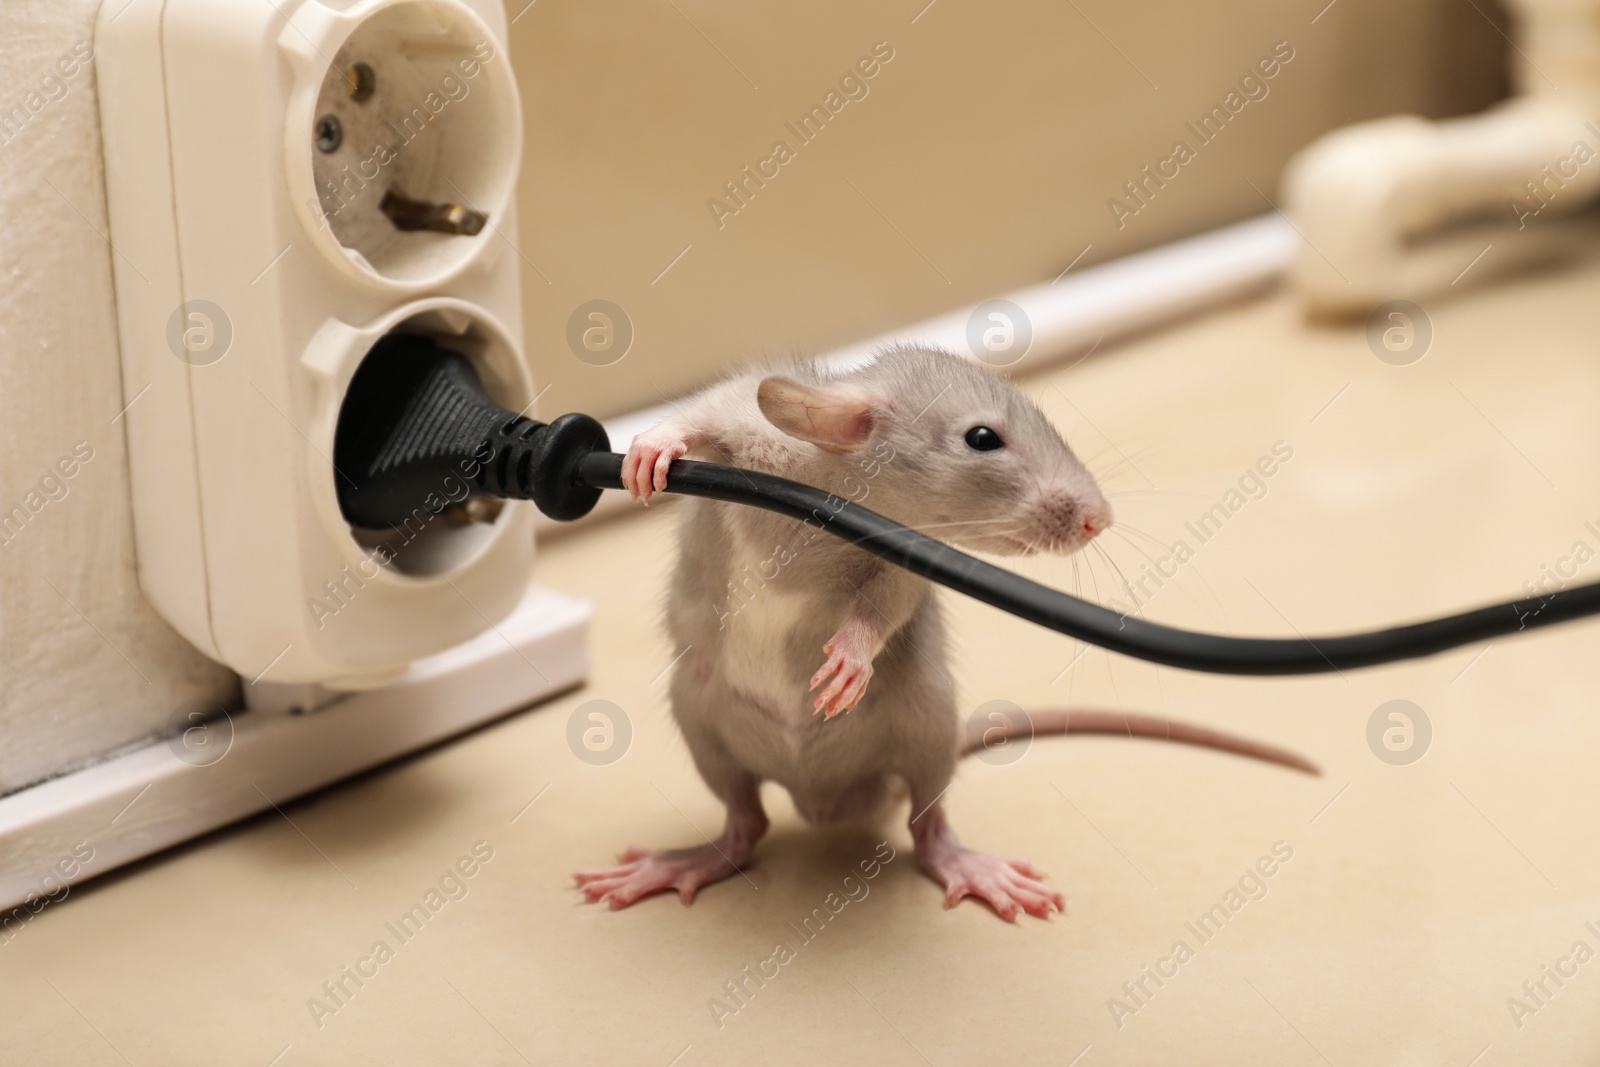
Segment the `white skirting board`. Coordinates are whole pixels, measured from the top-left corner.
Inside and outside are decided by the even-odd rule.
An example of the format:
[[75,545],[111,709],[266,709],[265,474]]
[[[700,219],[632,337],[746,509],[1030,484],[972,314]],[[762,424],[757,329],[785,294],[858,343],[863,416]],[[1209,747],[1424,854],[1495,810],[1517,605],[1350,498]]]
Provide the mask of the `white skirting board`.
[[416,663],[398,683],[381,689],[339,695],[315,711],[296,715],[256,709],[207,726],[206,743],[216,747],[190,760],[215,760],[202,766],[179,758],[182,741],[160,740],[120,756],[0,798],[0,943],[31,909],[10,910],[33,898],[32,911],[65,894],[69,886],[462,732],[578,684],[588,673],[588,602],[534,587],[509,618],[473,640]]
[[[1072,265],[1051,281],[1000,296],[1019,306],[1031,321],[1034,339],[1019,370],[1029,371],[1082,354],[1089,348],[1217,305],[1259,289],[1281,277],[1294,262],[1301,238],[1286,217],[1273,213],[1091,267],[1074,270]],[[970,357],[966,328],[975,304],[923,322],[911,324],[825,355],[827,361],[848,365],[893,342],[923,342]],[[624,452],[635,435],[650,428],[672,410],[665,404],[616,417],[604,423],[613,451]],[[559,523],[540,514],[535,521],[542,537],[621,511],[630,502],[621,492],[608,492],[588,516],[574,523]]]

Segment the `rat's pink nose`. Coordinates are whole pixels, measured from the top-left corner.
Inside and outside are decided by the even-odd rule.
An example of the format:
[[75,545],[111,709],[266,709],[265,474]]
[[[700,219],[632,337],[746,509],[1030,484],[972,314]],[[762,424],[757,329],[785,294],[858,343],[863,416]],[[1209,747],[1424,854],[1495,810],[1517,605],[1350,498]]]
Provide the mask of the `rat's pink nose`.
[[1085,508],[1080,521],[1081,531],[1086,539],[1091,539],[1101,533],[1111,525],[1112,519],[1109,507],[1102,505]]

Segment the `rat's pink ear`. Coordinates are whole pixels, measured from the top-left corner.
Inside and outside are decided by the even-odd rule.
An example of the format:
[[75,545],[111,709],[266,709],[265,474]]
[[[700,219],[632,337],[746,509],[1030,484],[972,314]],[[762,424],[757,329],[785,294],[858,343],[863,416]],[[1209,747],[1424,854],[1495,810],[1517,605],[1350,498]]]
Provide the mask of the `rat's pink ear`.
[[761,412],[774,426],[791,436],[834,452],[856,452],[867,444],[886,416],[886,408],[882,401],[866,393],[847,386],[809,386],[781,376],[765,378],[759,385],[757,397]]

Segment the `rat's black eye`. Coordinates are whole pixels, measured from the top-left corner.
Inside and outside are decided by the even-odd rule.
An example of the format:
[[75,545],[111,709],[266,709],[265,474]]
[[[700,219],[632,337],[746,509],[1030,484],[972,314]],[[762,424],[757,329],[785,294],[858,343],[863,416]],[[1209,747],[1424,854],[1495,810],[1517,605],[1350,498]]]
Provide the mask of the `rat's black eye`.
[[964,439],[967,445],[975,451],[984,452],[998,450],[1004,447],[1004,442],[996,431],[989,427],[980,425],[973,427],[966,432]]

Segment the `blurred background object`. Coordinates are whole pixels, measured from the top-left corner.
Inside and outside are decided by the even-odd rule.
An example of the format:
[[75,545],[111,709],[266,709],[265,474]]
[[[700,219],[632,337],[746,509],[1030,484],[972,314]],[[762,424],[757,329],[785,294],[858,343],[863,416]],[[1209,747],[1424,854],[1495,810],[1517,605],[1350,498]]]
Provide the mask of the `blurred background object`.
[[1285,199],[1305,239],[1294,274],[1308,312],[1363,314],[1392,299],[1421,300],[1457,286],[1472,271],[1472,284],[1487,281],[1557,254],[1580,235],[1543,224],[1590,205],[1600,187],[1600,4],[1590,0],[1513,0],[1514,14],[1508,39],[1510,74],[1517,96],[1478,115],[1435,123],[1413,114],[1401,114],[1334,131],[1296,155],[1285,177]]

